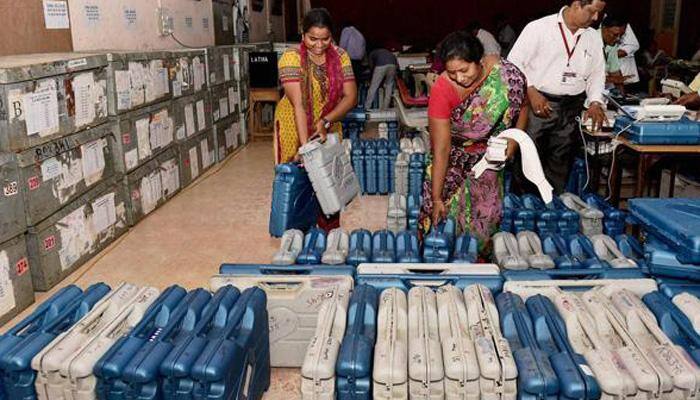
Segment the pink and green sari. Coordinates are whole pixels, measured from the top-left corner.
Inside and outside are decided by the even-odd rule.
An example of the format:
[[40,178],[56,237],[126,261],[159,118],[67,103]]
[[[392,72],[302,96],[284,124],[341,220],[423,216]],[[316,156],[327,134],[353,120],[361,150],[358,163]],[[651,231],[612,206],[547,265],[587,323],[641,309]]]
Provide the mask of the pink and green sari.
[[[456,222],[458,234],[469,233],[479,240],[481,255],[488,254],[490,246],[490,237],[498,231],[502,216],[503,182],[502,173],[488,170],[476,181],[470,169],[482,158],[486,151],[488,139],[506,129],[513,127],[518,118],[522,106],[526,99],[526,79],[516,66],[505,60],[501,62],[493,67],[481,85],[464,99],[462,103],[453,110],[451,118],[452,143],[442,197],[445,201],[449,217],[453,218]],[[432,191],[432,156],[429,156],[424,185],[419,228],[424,234],[430,230],[433,210]]]

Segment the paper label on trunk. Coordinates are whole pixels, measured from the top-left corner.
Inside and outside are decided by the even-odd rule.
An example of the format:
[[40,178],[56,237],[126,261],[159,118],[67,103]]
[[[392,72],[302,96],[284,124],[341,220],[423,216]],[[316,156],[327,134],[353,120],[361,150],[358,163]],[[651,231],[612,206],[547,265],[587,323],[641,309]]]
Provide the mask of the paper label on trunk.
[[105,161],[103,149],[106,145],[102,138],[81,146],[81,152],[82,170],[86,185],[89,186],[97,182],[101,179],[105,166]]
[[135,124],[136,126],[137,139],[139,160],[143,160],[151,156],[152,152],[151,151],[149,133],[149,125],[150,123],[149,118],[142,118],[144,119],[137,120]]
[[203,169],[207,169],[210,165],[212,161],[210,155],[209,151],[208,142],[206,138],[200,141],[200,147],[202,158],[202,163]]
[[42,179],[43,183],[49,181],[61,175],[62,173],[62,168],[61,164],[56,157],[52,157],[42,162],[41,167]]
[[77,127],[81,127],[90,123],[96,119],[96,111],[95,107],[96,99],[93,97],[95,84],[93,72],[76,75],[73,79],[72,87],[73,87],[75,106],[75,124]]
[[153,211],[156,207],[158,202],[162,197],[162,185],[160,173],[156,170],[142,179],[140,185],[141,203],[143,214],[146,215]]
[[86,219],[85,205],[72,212],[63,218],[55,225],[59,232],[61,239],[61,248],[58,250],[59,258],[63,271],[67,270],[73,266],[82,256],[89,253],[92,249],[95,243],[93,232]]
[[193,104],[187,104],[184,109],[185,117],[185,123],[187,135],[188,137],[196,133],[194,118],[194,113]]
[[167,161],[161,165],[161,177],[164,194],[169,196],[176,192],[180,188],[179,173],[178,164],[177,159],[173,159]]
[[99,234],[108,229],[116,223],[115,193],[109,193],[92,202],[92,207],[93,211],[92,218],[92,226],[95,233]]
[[136,148],[133,149],[126,152],[124,157],[125,159],[125,165],[127,170],[130,170],[134,168],[138,165],[138,152]]
[[226,97],[219,99],[220,118],[225,118],[229,113],[229,109],[228,105],[229,105],[228,99]]
[[56,86],[56,80],[52,80],[42,81],[36,91],[32,93],[28,93],[23,96],[23,108],[26,115],[25,120],[28,135],[37,135],[44,137],[58,132],[59,126],[58,93]]
[[129,71],[114,71],[117,99],[117,110],[127,110],[131,108],[131,99],[132,101],[131,88],[130,75]]
[[4,315],[15,307],[15,300],[14,287],[11,278],[10,269],[11,267],[9,257],[6,251],[0,251],[0,315]]
[[230,81],[231,77],[230,64],[229,54],[225,54],[221,56],[223,57],[222,58],[224,70],[224,80],[226,81]]
[[228,96],[229,110],[231,114],[235,113],[236,99],[236,93],[233,87],[229,87],[231,88],[228,88]]
[[206,127],[206,118],[204,106],[204,100],[199,100],[196,104],[197,111],[198,131],[203,131]]
[[190,169],[192,180],[193,180],[198,176],[199,172],[199,162],[197,152],[197,146],[195,146],[191,148],[190,147],[189,152]]

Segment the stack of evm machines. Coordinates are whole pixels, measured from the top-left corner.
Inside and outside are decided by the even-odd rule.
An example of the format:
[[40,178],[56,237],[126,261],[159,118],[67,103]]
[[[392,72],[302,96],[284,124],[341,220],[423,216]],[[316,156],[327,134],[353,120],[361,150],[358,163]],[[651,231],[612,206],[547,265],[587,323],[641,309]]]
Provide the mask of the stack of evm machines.
[[254,287],[241,288],[225,285],[213,292],[201,288],[188,291],[176,284],[161,292],[155,288],[123,283],[112,289],[104,283],[97,283],[83,290],[73,285],[63,288],[43,303],[31,314],[0,337],[0,399],[27,399],[52,400],[75,399],[244,399],[259,400],[270,385],[270,349],[266,293]]

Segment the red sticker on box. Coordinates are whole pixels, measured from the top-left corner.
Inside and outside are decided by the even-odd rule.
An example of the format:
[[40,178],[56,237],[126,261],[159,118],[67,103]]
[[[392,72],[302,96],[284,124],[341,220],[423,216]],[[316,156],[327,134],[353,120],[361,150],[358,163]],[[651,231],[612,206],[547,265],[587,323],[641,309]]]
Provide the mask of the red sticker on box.
[[126,133],[122,135],[122,140],[123,144],[128,145],[131,143],[131,138],[130,133]]
[[33,190],[32,191],[40,187],[40,180],[38,176],[33,176],[28,179],[28,184],[29,190]]
[[53,236],[46,237],[43,242],[44,244],[44,248],[46,251],[50,250],[55,247],[56,243],[56,241],[55,236],[51,235]]
[[21,259],[16,263],[16,274],[17,276],[21,276],[26,273],[29,269],[29,264],[27,259],[26,257]]

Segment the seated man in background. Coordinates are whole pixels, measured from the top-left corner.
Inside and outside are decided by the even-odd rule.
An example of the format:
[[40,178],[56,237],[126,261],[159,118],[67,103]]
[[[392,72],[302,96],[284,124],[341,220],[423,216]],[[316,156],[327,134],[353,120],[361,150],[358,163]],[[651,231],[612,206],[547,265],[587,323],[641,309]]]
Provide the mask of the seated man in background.
[[676,104],[683,105],[690,109],[696,110],[700,109],[700,72],[689,86],[690,89],[694,91],[692,92],[694,93],[686,94],[679,98],[675,103]]
[[604,50],[606,65],[606,83],[608,88],[615,87],[623,94],[625,93],[624,83],[628,77],[622,74],[621,61],[619,57],[619,43],[621,38],[625,33],[627,22],[615,16],[609,15],[602,21],[601,28],[601,33],[603,41],[605,45]]
[[383,95],[379,100],[379,107],[382,111],[390,107],[391,97],[394,91],[396,75],[398,67],[397,57],[390,51],[384,48],[378,48],[369,53],[369,60],[370,68],[372,72],[372,76],[370,85],[365,103],[365,110],[371,109],[376,95],[378,94],[379,87],[383,85],[384,91]]

